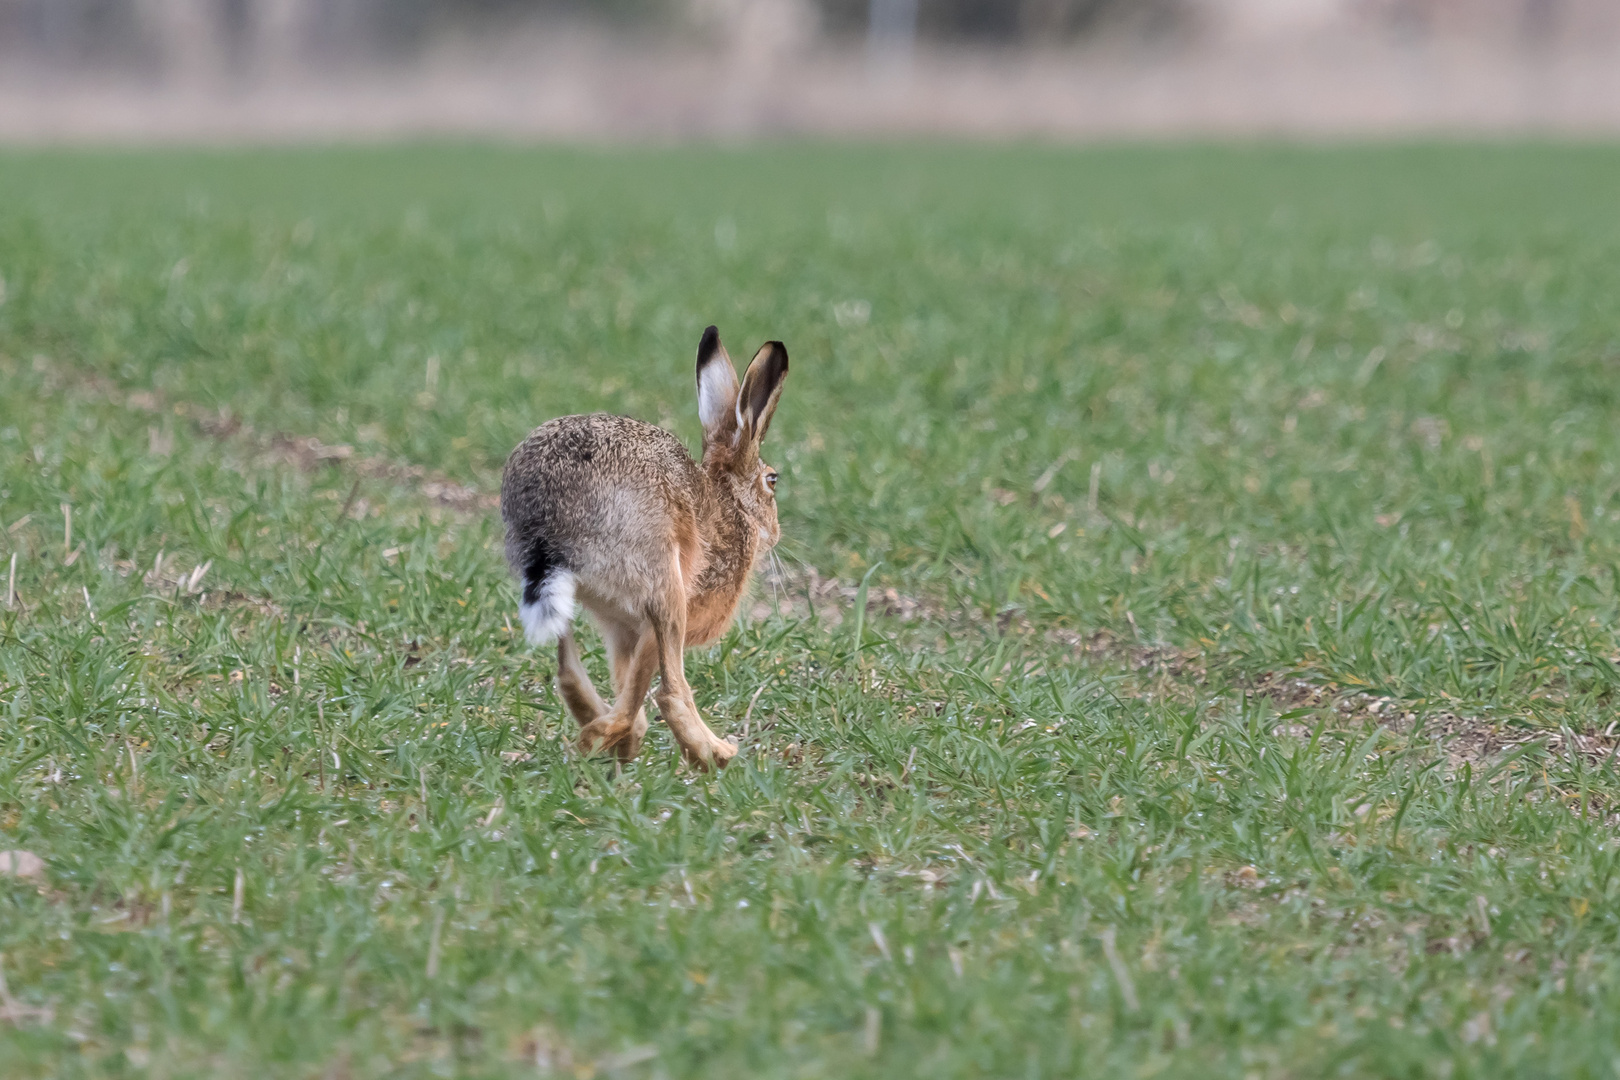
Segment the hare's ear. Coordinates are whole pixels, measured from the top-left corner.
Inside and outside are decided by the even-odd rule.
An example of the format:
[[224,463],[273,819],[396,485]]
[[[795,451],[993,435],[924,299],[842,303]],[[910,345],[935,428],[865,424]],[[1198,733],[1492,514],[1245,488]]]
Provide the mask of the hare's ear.
[[732,363],[720,340],[717,328],[710,325],[704,332],[697,351],[696,368],[698,407],[706,444],[733,432],[736,423],[737,379]]
[[746,371],[736,405],[737,419],[743,442],[757,444],[763,439],[778,403],[788,367],[788,355],[784,345],[778,341],[771,341],[761,347]]

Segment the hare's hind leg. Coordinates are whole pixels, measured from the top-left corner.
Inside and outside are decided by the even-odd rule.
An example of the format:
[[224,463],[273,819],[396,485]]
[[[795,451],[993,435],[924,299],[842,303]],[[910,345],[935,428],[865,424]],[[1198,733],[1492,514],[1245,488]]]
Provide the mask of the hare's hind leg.
[[629,735],[619,747],[620,758],[628,762],[638,755],[648,727],[645,703],[657,665],[656,637],[651,627],[645,625],[616,632],[610,639],[610,654],[616,699],[614,708],[628,714],[633,710]]
[[703,721],[684,675],[684,653],[686,613],[684,594],[678,593],[655,607],[650,616],[657,643],[657,652],[660,669],[660,685],[657,697],[660,712],[689,762],[698,768],[724,767],[737,750],[735,744],[719,739]]
[[624,624],[604,624],[603,631],[609,652],[615,696],[615,701],[611,709],[604,706],[596,717],[582,726],[579,744],[584,753],[593,753],[611,749],[621,760],[630,761],[638,754],[648,726],[644,705],[657,665],[656,640],[649,627]]
[[559,691],[570,713],[582,727],[608,712],[608,707],[596,691],[583,664],[571,628],[558,637],[558,673]]

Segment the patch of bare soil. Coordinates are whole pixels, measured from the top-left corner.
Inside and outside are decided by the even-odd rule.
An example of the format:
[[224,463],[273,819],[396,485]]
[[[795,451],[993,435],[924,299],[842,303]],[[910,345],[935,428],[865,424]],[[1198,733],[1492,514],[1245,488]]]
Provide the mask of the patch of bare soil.
[[1540,744],[1554,756],[1578,756],[1590,765],[1600,766],[1620,752],[1620,739],[1612,730],[1581,733],[1526,726],[1503,720],[1462,716],[1450,711],[1419,713],[1388,698],[1373,698],[1358,694],[1366,703],[1366,710],[1392,731],[1402,735],[1428,739],[1445,755],[1449,769],[1454,772],[1467,763],[1476,767],[1522,747]]
[[[1538,744],[1554,755],[1578,754],[1594,766],[1620,755],[1620,724],[1604,732],[1563,732],[1517,724],[1509,720],[1464,716],[1450,710],[1419,712],[1397,699],[1326,684],[1291,672],[1276,672],[1238,679],[1238,687],[1257,698],[1269,698],[1280,713],[1331,711],[1336,733],[1374,723],[1401,737],[1423,737],[1446,759],[1449,773],[1469,763],[1476,768],[1522,747]],[[1208,691],[1211,659],[1203,650],[1128,640],[1107,630],[1081,632],[1063,627],[1042,629],[1015,612],[992,620],[978,610],[906,595],[887,588],[867,590],[867,617],[888,616],[946,624],[995,626],[999,631],[1042,636],[1046,641],[1066,647],[1076,661],[1098,666],[1122,667],[1133,676],[1131,689],[1118,691],[1146,699],[1194,704]],[[764,577],[767,587],[781,590],[777,603],[786,615],[804,617],[813,609],[801,596],[813,598],[815,611],[829,628],[840,624],[859,598],[859,587],[844,580],[820,577],[813,568],[786,574],[773,567]],[[1305,717],[1280,722],[1276,734],[1308,738],[1314,729]],[[773,609],[763,598],[754,605],[753,616],[764,619]]]
[[[1620,750],[1620,735],[1613,724],[1606,731],[1576,732],[1529,725],[1509,717],[1468,716],[1449,709],[1434,710],[1415,708],[1412,702],[1322,684],[1294,673],[1274,673],[1249,681],[1247,690],[1255,696],[1269,698],[1284,714],[1298,710],[1331,710],[1344,729],[1373,723],[1404,739],[1423,739],[1445,760],[1448,772],[1457,773],[1466,764],[1476,769],[1521,748],[1538,745],[1555,756],[1577,755],[1594,767],[1614,759]],[[1307,738],[1313,730],[1309,723],[1283,722],[1277,732]]]
[[[420,465],[357,452],[353,445],[324,443],[317,438],[278,431],[262,432],[224,408],[212,409],[191,402],[173,401],[152,390],[127,391],[103,377],[80,371],[63,374],[54,370],[47,379],[48,392],[68,387],[79,397],[106,402],[158,417],[174,417],[191,423],[197,432],[213,440],[231,444],[259,460],[310,474],[327,467],[339,467],[360,480],[382,480],[411,489],[418,497],[456,513],[477,514],[499,507],[499,496],[480,491]],[[172,437],[155,425],[148,434],[153,453],[167,454],[172,451]],[[344,515],[358,506],[358,487],[343,508]]]
[[1207,676],[1202,650],[1184,649],[1162,644],[1156,645],[1127,640],[1104,629],[1083,633],[1065,628],[1055,628],[1045,631],[1046,640],[1069,647],[1075,655],[1106,663],[1119,664],[1134,672],[1161,676],[1202,684]]
[[[789,568],[772,559],[756,573],[755,599],[748,612],[752,619],[763,620],[778,610],[790,617],[803,618],[814,614],[828,629],[840,626],[860,597],[859,585],[835,578],[822,577],[816,569],[808,566]],[[973,618],[966,610],[954,612],[939,603],[903,594],[892,587],[868,587],[866,601],[867,617],[880,616],[898,618],[906,621],[923,620],[938,622]]]
[[[227,412],[211,413],[201,409],[189,409],[185,412],[196,424],[199,431],[213,438],[247,444],[257,454],[306,473],[337,464],[360,479],[383,480],[411,488],[419,497],[457,512],[470,514],[499,507],[498,495],[485,494],[424,467],[378,456],[360,454],[347,444],[325,444],[313,437],[291,435],[283,432],[262,433]],[[352,494],[344,513],[353,508],[355,501]]]

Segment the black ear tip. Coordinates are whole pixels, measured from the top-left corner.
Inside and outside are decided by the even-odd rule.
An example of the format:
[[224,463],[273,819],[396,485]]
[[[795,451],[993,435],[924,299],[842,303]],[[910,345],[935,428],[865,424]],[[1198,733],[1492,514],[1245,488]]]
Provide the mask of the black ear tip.
[[780,341],[771,341],[766,344],[773,350],[774,358],[780,365],[782,370],[786,371],[788,364],[788,353],[784,344]]
[[696,357],[696,368],[700,373],[711,358],[715,356],[720,347],[719,334],[716,326],[711,325],[704,330],[699,344]]

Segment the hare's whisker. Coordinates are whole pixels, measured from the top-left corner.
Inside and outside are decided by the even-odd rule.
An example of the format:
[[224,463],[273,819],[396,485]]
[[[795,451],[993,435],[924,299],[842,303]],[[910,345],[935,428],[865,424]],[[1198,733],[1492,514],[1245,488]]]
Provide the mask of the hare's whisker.
[[774,605],[780,614],[781,608],[782,585],[785,575],[780,559],[774,549],[769,553],[772,567],[771,585]]

